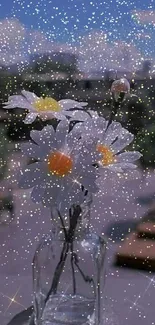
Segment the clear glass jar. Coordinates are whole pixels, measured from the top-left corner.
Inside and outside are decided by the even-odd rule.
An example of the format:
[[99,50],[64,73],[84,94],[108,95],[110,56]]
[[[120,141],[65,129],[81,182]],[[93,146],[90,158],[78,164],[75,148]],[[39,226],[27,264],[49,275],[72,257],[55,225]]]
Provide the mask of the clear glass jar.
[[91,228],[89,224],[90,208],[90,201],[86,200],[82,206],[74,206],[69,212],[69,227],[65,228],[64,221],[57,210],[57,213],[61,222],[61,226],[53,227],[51,233],[45,236],[42,239],[36,251],[33,262],[34,305],[34,321],[35,325],[77,325],[92,324],[99,325],[100,323],[102,300],[103,296],[104,276],[104,266],[106,247],[106,243],[104,239],[96,234]]

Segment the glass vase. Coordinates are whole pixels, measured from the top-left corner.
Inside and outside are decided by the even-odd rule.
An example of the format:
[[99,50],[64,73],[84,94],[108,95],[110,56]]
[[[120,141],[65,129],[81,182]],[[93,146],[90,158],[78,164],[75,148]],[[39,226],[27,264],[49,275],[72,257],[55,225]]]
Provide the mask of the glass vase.
[[[59,211],[52,212],[52,216],[53,220],[60,220],[60,226],[53,226],[51,231],[48,235],[44,236],[38,246],[34,257],[33,264],[34,303],[34,319],[33,321],[35,325],[80,325],[93,324],[98,325],[100,324],[103,294],[104,278],[104,266],[106,247],[106,243],[104,239],[96,234],[89,225],[90,205],[87,201],[81,206],[74,206],[69,210],[68,227],[66,227],[64,221],[61,216]],[[30,324],[33,324],[31,319]]]

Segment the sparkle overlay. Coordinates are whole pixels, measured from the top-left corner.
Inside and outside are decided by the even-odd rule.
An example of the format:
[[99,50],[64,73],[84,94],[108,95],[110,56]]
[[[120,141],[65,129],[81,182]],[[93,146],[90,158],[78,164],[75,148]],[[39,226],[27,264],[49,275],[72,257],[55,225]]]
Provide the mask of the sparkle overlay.
[[0,293],[3,297],[8,299],[9,301],[10,299],[10,302],[4,313],[4,315],[5,315],[11,306],[12,304],[16,304],[24,308],[25,310],[26,308],[26,307],[17,301],[16,298],[19,292],[20,288],[18,288],[18,289],[14,295],[13,297],[10,297],[6,295],[1,292]]
[[[25,140],[21,145],[22,155],[18,151],[19,145],[8,157],[8,171],[5,179],[7,186],[2,183],[0,191],[9,187],[13,190],[13,204],[15,204],[15,217],[7,224],[8,214],[7,210],[1,212],[0,234],[1,282],[0,305],[0,318],[4,315],[4,319],[0,320],[1,324],[8,322],[12,316],[32,304],[30,279],[32,252],[40,237],[51,228],[49,208],[56,202],[65,217],[67,209],[73,201],[80,203],[83,199],[80,189],[83,184],[93,193],[93,203],[91,215],[93,225],[97,232],[102,231],[109,241],[108,248],[106,286],[107,305],[111,306],[110,311],[105,308],[103,324],[112,325],[120,324],[155,325],[152,304],[153,304],[155,280],[152,274],[120,269],[113,265],[115,248],[134,227],[150,204],[143,206],[136,199],[140,195],[144,198],[151,193],[154,201],[154,163],[155,159],[154,148],[154,85],[155,57],[154,53],[155,5],[154,0],[144,1],[98,1],[70,0],[65,3],[61,0],[40,0],[36,3],[29,0],[14,0],[9,4],[3,0],[0,6],[1,13],[0,30],[0,95],[5,107],[4,122],[9,134],[17,134],[16,141]],[[61,131],[57,125],[61,121],[66,121],[70,123],[67,131],[60,135]],[[52,130],[52,141],[48,129],[43,129],[49,120],[52,125],[56,124]],[[28,130],[33,129],[31,136],[25,136],[25,126]],[[23,183],[20,190],[18,185],[19,177]],[[59,71],[53,70],[53,62],[58,67]],[[63,73],[60,68],[62,62],[65,62]],[[113,108],[113,100],[118,103]],[[34,131],[36,124],[39,131]],[[1,154],[3,150],[0,139]],[[68,132],[72,129],[70,138]],[[114,309],[118,315],[113,315]],[[46,208],[42,209],[42,202]],[[2,160],[0,155],[0,166]]]

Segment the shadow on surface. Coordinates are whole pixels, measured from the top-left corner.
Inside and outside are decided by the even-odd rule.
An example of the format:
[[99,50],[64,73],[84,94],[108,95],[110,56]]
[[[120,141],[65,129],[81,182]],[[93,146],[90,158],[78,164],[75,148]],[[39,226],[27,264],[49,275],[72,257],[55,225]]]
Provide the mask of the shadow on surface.
[[136,230],[137,226],[139,222],[131,220],[127,220],[129,221],[118,221],[114,223],[110,224],[111,225],[107,228],[106,229],[105,233],[107,237],[114,241],[119,241],[123,239],[127,236],[127,234],[135,230]]
[[29,320],[33,311],[33,307],[32,306],[30,307],[24,311],[16,315],[8,324],[9,325],[27,325],[29,324]]

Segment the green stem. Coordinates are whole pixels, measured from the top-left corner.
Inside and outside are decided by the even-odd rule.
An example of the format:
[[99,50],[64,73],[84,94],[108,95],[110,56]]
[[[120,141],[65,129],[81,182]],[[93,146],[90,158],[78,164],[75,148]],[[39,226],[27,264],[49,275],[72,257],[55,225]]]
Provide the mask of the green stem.
[[74,261],[74,252],[73,243],[71,243],[71,264],[72,272],[73,286],[73,295],[77,294],[76,293],[76,280],[75,276]]
[[117,113],[118,109],[120,105],[120,103],[115,101],[113,101],[113,105],[111,113],[109,119],[107,127],[107,130],[110,124],[111,124],[114,118]]
[[65,263],[68,253],[69,249],[69,244],[65,242],[64,242],[62,251],[61,255],[60,260],[55,270],[55,271],[51,287],[46,297],[45,302],[45,304],[48,300],[50,296],[50,295],[55,294],[56,294],[58,285]]
[[58,263],[54,273],[52,284],[50,289],[46,297],[45,302],[45,304],[48,300],[51,294],[56,294],[58,285],[65,263],[68,253],[69,249],[69,245],[67,239],[67,230],[66,230],[64,222],[62,217],[59,211],[58,210],[58,214],[61,222],[62,228],[64,232],[65,240],[61,254],[59,263]]

